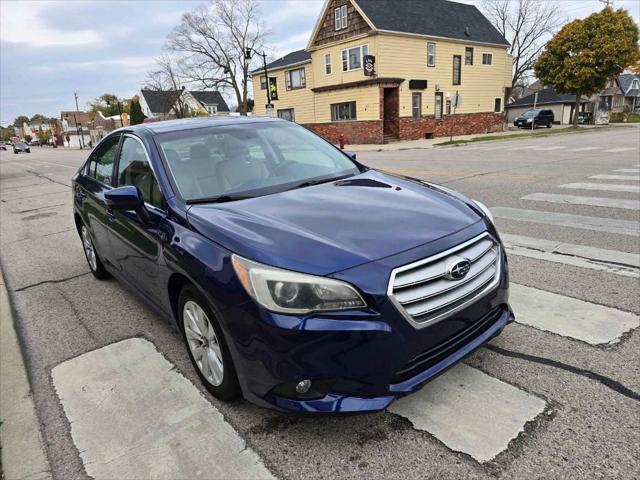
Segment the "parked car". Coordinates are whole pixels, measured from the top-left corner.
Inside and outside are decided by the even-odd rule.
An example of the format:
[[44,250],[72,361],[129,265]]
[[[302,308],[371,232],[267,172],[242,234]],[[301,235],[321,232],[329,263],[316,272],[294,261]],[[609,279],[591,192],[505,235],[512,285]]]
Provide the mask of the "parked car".
[[396,176],[370,169],[302,127],[286,120],[255,117],[181,119],[127,127],[105,136],[73,178],[74,217],[91,273],[100,280],[113,275],[147,300],[178,328],[199,378],[211,393],[224,401],[241,395],[257,404],[289,412],[361,412],[381,410],[398,397],[409,394],[500,333],[514,317],[508,303],[507,258],[489,211],[484,205],[450,189],[408,177]]
[[551,128],[554,121],[554,114],[552,110],[544,109],[530,109],[515,119],[514,126],[521,128],[532,128],[532,123],[534,128],[541,126],[546,126],[547,128]]
[[0,142],[0,150],[6,151],[7,150],[6,146],[4,142]]
[[13,150],[14,154],[25,153],[30,153],[30,148],[27,144],[23,142],[20,142],[13,145]]
[[593,112],[579,112],[578,115],[578,124],[591,124],[593,121]]

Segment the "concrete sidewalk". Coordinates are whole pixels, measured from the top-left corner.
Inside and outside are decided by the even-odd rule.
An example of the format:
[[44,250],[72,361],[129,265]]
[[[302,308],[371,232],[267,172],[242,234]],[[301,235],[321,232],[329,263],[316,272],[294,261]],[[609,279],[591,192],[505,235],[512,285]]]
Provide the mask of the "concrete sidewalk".
[[[415,149],[426,149],[433,148],[434,145],[449,141],[450,137],[439,137],[432,139],[425,139],[406,141],[401,141],[384,144],[349,144],[345,145],[345,150],[351,152],[388,151],[395,151]],[[453,136],[453,140],[471,140],[478,137],[485,137],[490,136],[498,139],[501,137],[507,137],[511,135],[527,133],[527,130],[507,130],[502,132],[492,133],[486,133],[457,136]],[[532,137],[542,136],[546,133],[570,128],[574,125],[554,125],[552,130],[542,129],[538,129],[531,133]],[[610,125],[593,126],[595,125],[580,126],[581,128],[588,129],[616,127],[627,127],[631,124],[608,124]],[[526,140],[528,137],[515,137],[516,140]],[[574,131],[566,133],[579,133]]]
[[14,322],[4,278],[0,270],[0,440],[2,467],[2,480],[16,480],[20,479],[39,480],[52,479],[50,468],[44,449],[41,434],[27,374],[14,326]]

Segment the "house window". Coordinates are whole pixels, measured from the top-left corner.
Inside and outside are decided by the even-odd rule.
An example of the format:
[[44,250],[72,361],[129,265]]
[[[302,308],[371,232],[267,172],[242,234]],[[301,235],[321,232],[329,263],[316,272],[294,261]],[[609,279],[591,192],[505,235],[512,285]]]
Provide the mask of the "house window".
[[266,90],[267,86],[266,81],[266,76],[262,75],[261,77],[260,75],[260,86],[261,90]]
[[213,115],[217,114],[217,105],[206,105],[206,109],[209,115]]
[[305,69],[303,68],[287,71],[285,73],[286,90],[302,89],[306,87],[305,76]]
[[496,97],[494,101],[494,112],[496,113],[500,113],[502,110],[502,100],[500,97]]
[[295,116],[294,109],[290,108],[292,109],[280,109],[277,111],[277,115],[279,118],[293,122],[295,121]]
[[453,85],[461,85],[461,56],[457,55],[453,55]]
[[349,71],[358,69],[362,68],[362,58],[368,54],[368,45],[365,45],[343,50],[342,51],[342,55],[343,71]]
[[470,47],[466,47],[465,50],[465,65],[473,65],[474,48]]
[[333,104],[331,106],[331,115],[332,121],[343,121],[356,120],[356,101],[348,102]]
[[434,43],[428,43],[427,46],[427,66],[430,67],[435,67],[436,59],[436,44]]
[[329,54],[325,54],[324,58],[325,60],[325,74],[328,75],[332,74],[332,60],[330,52]]
[[483,53],[482,60],[483,65],[492,65],[492,54],[490,53]]
[[335,31],[347,28],[347,6],[346,4],[340,7],[335,8],[334,12],[335,24]]
[[412,114],[413,118],[417,120],[421,119],[422,115],[422,94],[420,93],[412,93]]

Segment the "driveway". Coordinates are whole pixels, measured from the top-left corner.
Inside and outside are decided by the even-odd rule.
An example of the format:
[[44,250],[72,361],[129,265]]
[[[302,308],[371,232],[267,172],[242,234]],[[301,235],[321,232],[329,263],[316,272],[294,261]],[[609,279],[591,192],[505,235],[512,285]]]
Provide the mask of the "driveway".
[[89,273],[72,219],[70,178],[88,153],[34,148],[30,156],[0,152],[0,259],[16,317],[44,442],[54,478],[140,478],[144,477],[307,478],[636,478],[640,467],[640,330],[640,138],[636,128],[622,128],[571,135],[422,150],[358,153],[358,160],[370,166],[447,185],[491,207],[509,255],[513,305],[517,319],[503,334],[415,394],[393,403],[388,410],[370,415],[331,417],[294,417],[263,409],[242,401],[224,404],[211,397],[200,385],[179,336],[154,311],[116,281],[97,282]]

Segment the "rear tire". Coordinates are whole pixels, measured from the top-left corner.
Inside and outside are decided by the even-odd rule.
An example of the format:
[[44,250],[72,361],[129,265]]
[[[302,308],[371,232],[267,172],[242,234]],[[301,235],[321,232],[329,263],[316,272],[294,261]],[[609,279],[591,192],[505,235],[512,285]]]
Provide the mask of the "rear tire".
[[547,124],[547,128],[551,128],[552,126],[552,122],[550,122]]
[[192,363],[202,383],[211,394],[222,401],[229,401],[238,398],[241,392],[232,358],[228,348],[227,343],[217,318],[202,295],[191,285],[185,285],[180,294],[178,304],[178,319],[188,353]]
[[104,266],[93,243],[91,236],[87,228],[84,224],[81,226],[80,233],[81,239],[83,246],[83,250],[89,267],[94,277],[100,280],[104,280],[110,278],[111,276]]

